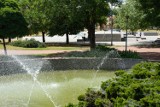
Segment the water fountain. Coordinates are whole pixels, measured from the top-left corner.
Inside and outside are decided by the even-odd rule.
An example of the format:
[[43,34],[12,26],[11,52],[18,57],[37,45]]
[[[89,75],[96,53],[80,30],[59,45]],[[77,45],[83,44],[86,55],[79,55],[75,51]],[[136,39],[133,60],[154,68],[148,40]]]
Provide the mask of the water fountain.
[[[23,69],[23,72],[27,72],[27,74],[23,73],[17,74],[12,73],[12,75],[8,73],[9,75],[0,76],[0,92],[2,92],[0,98],[0,107],[18,107],[16,106],[25,107],[54,107],[63,106],[70,102],[74,103],[77,102],[76,97],[81,94],[84,93],[87,88],[95,88],[100,87],[101,81],[105,81],[105,80],[113,77],[115,73],[111,72],[100,71],[101,67],[102,69],[106,63],[106,60],[108,60],[108,56],[110,57],[113,55],[118,55],[114,51],[108,52],[104,58],[96,59],[80,59],[77,61],[78,59],[71,59],[73,58],[67,59],[50,59],[52,58],[47,59],[43,59],[39,58],[35,59],[22,59],[22,57],[12,56],[13,59],[14,57],[14,61],[8,62],[7,62],[7,66],[16,64],[17,65]],[[60,69],[55,67],[57,62],[61,63],[62,60],[61,68],[65,64],[69,68],[73,68],[67,65],[74,64],[74,63],[78,64],[82,64],[82,66],[74,65],[72,65],[72,66],[80,68],[88,63],[88,67],[91,63],[96,64],[93,69],[89,70],[82,70],[80,71],[76,69],[72,70],[61,70],[57,71],[52,69]],[[40,72],[45,70],[47,70],[46,69],[50,70],[53,72]],[[119,59],[120,64],[124,65],[122,59]],[[122,69],[124,69],[125,66],[122,66]],[[83,65],[84,61],[85,62],[87,63]],[[50,64],[53,63],[55,64]]]

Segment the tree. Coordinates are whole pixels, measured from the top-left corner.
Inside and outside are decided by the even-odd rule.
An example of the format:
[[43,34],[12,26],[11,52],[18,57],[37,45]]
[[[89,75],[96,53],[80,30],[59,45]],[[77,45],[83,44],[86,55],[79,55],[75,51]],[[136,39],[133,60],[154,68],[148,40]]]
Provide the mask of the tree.
[[18,2],[20,6],[22,12],[25,18],[29,24],[30,34],[37,33],[41,32],[42,34],[42,41],[45,42],[45,35],[48,31],[49,22],[50,22],[49,18],[46,15],[49,8],[50,10],[50,8],[46,6],[47,2],[48,2],[50,1],[42,0],[18,0]]
[[69,44],[69,34],[76,34],[82,30],[83,30],[83,27],[80,21],[78,20],[77,19],[75,3],[73,0],[55,0],[53,1],[52,2],[52,8],[48,17],[50,17],[51,21],[49,31],[49,35],[53,36],[54,35],[64,35],[65,33],[66,37],[66,44]]
[[121,6],[119,9],[118,7],[116,11],[115,26],[122,29],[126,29],[126,15],[127,16],[129,17],[128,21],[128,25],[129,25],[127,28],[131,30],[132,32],[136,31],[140,29],[144,29],[145,27],[145,23],[143,21],[145,14],[141,11],[138,9],[137,10],[137,6],[140,4],[135,1],[131,0],[127,0],[125,4],[121,5]]
[[127,51],[127,29],[128,29],[133,33],[131,34],[135,35],[134,31],[136,31],[140,29],[142,29],[146,26],[143,26],[146,24],[142,23],[144,17],[144,13],[141,11],[138,10],[140,9],[135,8],[140,4],[135,1],[131,0],[127,0],[126,2],[125,0],[125,4],[121,5],[121,7],[116,10],[117,15],[116,13],[115,24],[115,26],[121,29],[126,30],[125,45],[125,51]]
[[145,18],[145,22],[149,23],[148,27],[149,26],[151,26],[160,27],[160,4],[159,0],[144,0],[146,1],[142,0],[134,0],[139,3],[140,3],[140,6],[138,8],[143,11],[146,15]]
[[3,41],[4,51],[5,51],[5,55],[7,55],[7,52],[5,42],[5,38],[10,37],[21,37],[28,33],[27,23],[26,22],[23,16],[20,11],[18,6],[16,2],[12,0],[0,0],[0,37]]
[[109,12],[109,7],[108,2],[105,1],[107,0],[79,0],[78,2],[77,0],[78,16],[78,20],[82,22],[83,22],[84,27],[88,30],[88,35],[90,42],[90,48],[93,49],[95,48],[95,27],[96,23],[100,22],[103,20],[101,19],[105,19],[104,22],[105,20],[106,22],[106,18],[101,18],[104,17],[106,17]]

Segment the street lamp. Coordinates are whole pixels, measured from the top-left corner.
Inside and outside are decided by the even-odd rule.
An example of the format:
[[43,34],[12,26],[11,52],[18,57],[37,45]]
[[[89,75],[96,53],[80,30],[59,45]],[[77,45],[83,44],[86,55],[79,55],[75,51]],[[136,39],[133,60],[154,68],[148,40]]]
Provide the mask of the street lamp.
[[111,32],[111,46],[113,46],[113,16],[112,3],[110,3],[111,7],[110,5],[111,9],[111,14],[110,18],[111,24],[110,28]]
[[113,15],[111,15],[111,46],[113,46]]
[[126,35],[125,40],[126,38],[125,42],[126,40],[125,45],[125,51],[127,51],[127,44],[128,32],[127,33],[128,26],[128,22],[129,16],[126,16]]

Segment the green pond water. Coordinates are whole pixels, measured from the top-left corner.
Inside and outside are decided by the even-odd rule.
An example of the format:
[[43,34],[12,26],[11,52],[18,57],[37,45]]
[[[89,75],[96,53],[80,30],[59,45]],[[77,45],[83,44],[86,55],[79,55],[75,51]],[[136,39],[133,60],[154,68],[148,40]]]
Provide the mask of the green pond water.
[[58,106],[63,107],[69,103],[69,102],[73,103],[77,103],[77,97],[82,94],[86,92],[87,88],[100,88],[101,82],[111,78],[114,77],[114,72],[103,71],[99,71],[97,74],[96,71],[88,70],[90,71],[84,70],[73,70],[71,71],[59,71],[47,72],[39,73],[38,77],[37,78],[38,81],[34,82],[33,78],[29,75],[25,74],[18,74],[6,76],[0,76],[0,107],[54,107],[54,105]]

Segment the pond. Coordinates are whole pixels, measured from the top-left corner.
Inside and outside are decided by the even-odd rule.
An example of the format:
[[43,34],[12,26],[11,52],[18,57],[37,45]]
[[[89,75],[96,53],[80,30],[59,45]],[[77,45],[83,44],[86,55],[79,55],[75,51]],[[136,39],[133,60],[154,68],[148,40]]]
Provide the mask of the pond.
[[70,102],[73,103],[77,103],[77,97],[82,94],[86,92],[87,88],[92,88],[99,89],[102,81],[105,81],[113,77],[114,77],[114,72],[105,71],[85,70],[72,70],[70,71],[60,71],[44,72],[40,72],[38,75],[36,80],[34,80],[32,76],[27,74],[22,73],[20,74],[16,74],[5,76],[0,76],[0,107],[49,107],[60,106],[62,107],[66,105]]

